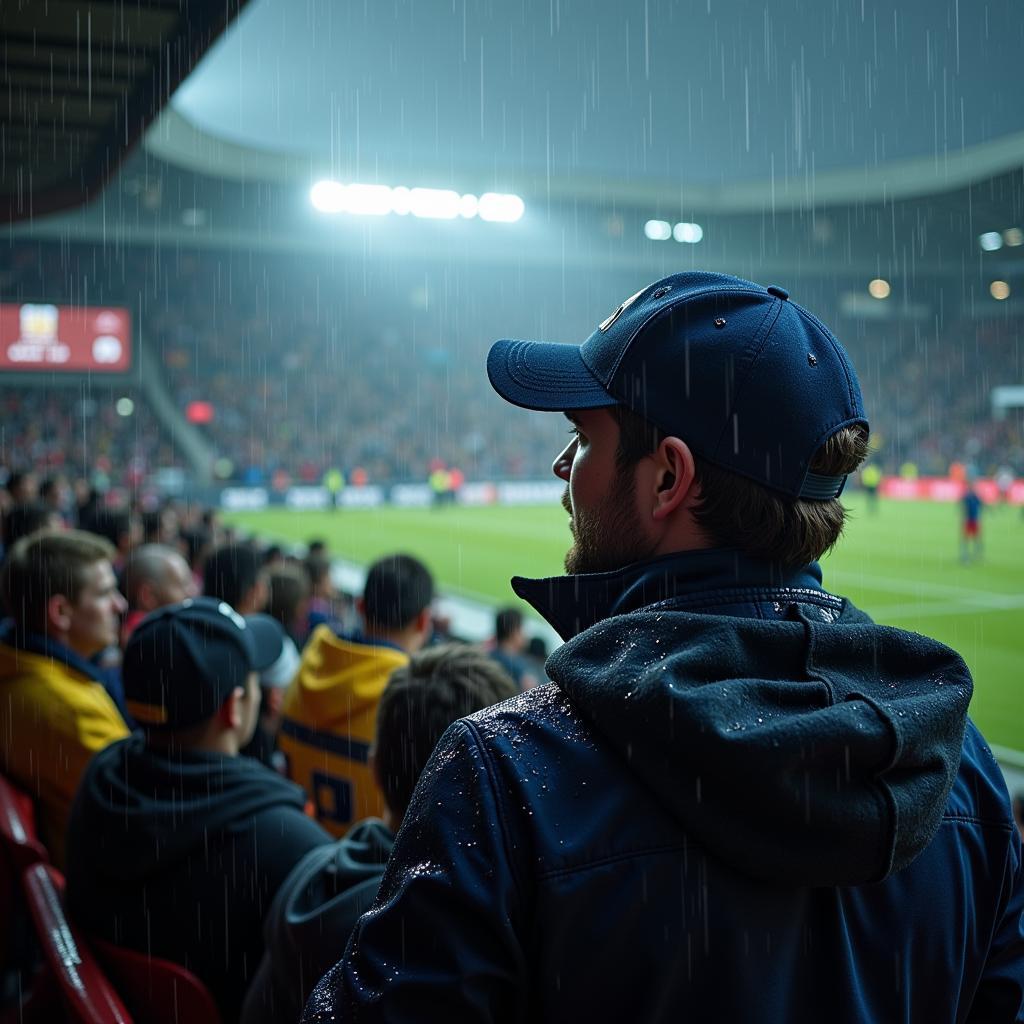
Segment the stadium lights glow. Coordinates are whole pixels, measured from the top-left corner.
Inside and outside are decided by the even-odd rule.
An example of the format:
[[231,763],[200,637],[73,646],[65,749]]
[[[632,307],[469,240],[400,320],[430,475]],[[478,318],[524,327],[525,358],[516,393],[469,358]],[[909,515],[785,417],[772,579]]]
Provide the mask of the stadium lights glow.
[[877,278],[870,281],[868,285],[869,294],[874,298],[879,300],[888,298],[891,293],[891,286],[885,279]]
[[660,241],[667,240],[672,237],[672,227],[669,222],[662,220],[648,220],[644,226],[644,233],[647,238],[651,240]]
[[134,411],[134,403],[132,399],[127,397],[123,397],[118,399],[115,405],[115,409],[118,415],[122,417],[128,417],[132,415]]
[[1006,229],[1003,233],[1003,239],[1006,245],[1012,247],[1016,247],[1024,244],[1024,230],[1018,227],[1012,227]]
[[996,231],[989,231],[981,234],[978,238],[979,245],[982,250],[988,252],[996,251],[1002,248],[1003,242],[1002,235]]
[[347,185],[333,180],[322,180],[312,186],[309,200],[318,211],[329,214],[346,213],[357,215],[382,216],[390,214],[407,215],[425,219],[479,218],[486,221],[512,223],[521,219],[525,211],[525,202],[515,194],[485,193],[479,197],[471,194],[462,195],[454,190],[352,183]]
[[676,223],[673,229],[673,236],[677,242],[684,243],[695,244],[701,241],[704,233],[702,228],[699,224],[686,222]]
[[1000,301],[1007,299],[1011,291],[1009,284],[1005,281],[1001,280],[993,280],[990,285],[990,293],[993,298]]

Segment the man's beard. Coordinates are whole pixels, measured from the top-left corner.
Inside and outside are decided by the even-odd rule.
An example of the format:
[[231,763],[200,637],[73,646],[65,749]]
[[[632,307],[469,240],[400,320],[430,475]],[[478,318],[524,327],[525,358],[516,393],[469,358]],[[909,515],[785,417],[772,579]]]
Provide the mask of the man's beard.
[[613,571],[650,557],[654,554],[654,544],[645,537],[640,518],[635,506],[635,496],[631,474],[619,472],[608,495],[599,505],[585,512],[577,510],[574,514],[567,485],[562,497],[563,508],[572,516],[572,530],[574,542],[565,557],[565,572],[571,575]]

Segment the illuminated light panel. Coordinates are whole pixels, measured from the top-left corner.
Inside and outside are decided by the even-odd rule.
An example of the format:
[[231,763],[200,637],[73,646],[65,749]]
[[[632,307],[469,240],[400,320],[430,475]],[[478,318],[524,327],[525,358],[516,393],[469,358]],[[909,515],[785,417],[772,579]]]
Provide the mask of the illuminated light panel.
[[326,179],[314,184],[310,191],[310,200],[315,209],[326,214],[346,213],[358,215],[381,216],[392,214],[428,219],[480,218],[487,221],[511,223],[521,219],[525,211],[525,203],[519,196],[512,194],[486,193],[478,198],[472,194],[461,195],[455,190],[353,183],[347,185],[337,181]]
[[115,409],[118,415],[122,417],[130,417],[134,412],[135,405],[132,399],[127,397],[123,397],[118,399],[115,405]]
[[649,240],[662,241],[667,240],[672,237],[672,227],[669,222],[662,220],[648,220],[644,226],[644,234]]
[[1001,301],[1007,299],[1010,295],[1011,289],[1008,283],[1002,280],[995,280],[991,282],[989,289],[991,296],[995,299]]
[[996,251],[1002,248],[1003,244],[1003,239],[1001,234],[996,231],[989,231],[981,234],[978,238],[979,245],[982,250],[988,252]]
[[518,221],[523,215],[525,211],[525,205],[522,199],[514,194],[485,193],[479,197],[478,206],[478,216],[486,221],[512,223]]
[[673,229],[673,236],[675,240],[681,243],[695,244],[700,242],[704,236],[703,228],[699,224],[687,222],[676,223]]
[[1006,229],[1003,233],[1003,239],[1006,245],[1010,247],[1016,247],[1024,244],[1024,230],[1018,227],[1012,227]]
[[869,282],[868,287],[869,294],[874,298],[880,300],[888,298],[891,293],[891,287],[888,281],[880,278],[876,278]]

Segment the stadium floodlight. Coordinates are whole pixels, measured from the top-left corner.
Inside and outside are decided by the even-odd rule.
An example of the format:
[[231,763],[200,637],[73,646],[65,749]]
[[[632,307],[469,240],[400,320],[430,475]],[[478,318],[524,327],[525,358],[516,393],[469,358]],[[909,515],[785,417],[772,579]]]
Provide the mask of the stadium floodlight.
[[989,291],[993,299],[1000,301],[1005,300],[1010,296],[1011,290],[1009,284],[1003,280],[995,280],[990,283]]
[[523,216],[525,209],[525,204],[519,196],[514,194],[502,194],[488,192],[480,196],[478,203],[478,216],[485,221],[512,223],[518,221]]
[[648,239],[656,241],[662,241],[667,240],[672,237],[672,226],[668,221],[653,219],[647,221],[644,226],[644,234]]
[[450,190],[423,188],[413,188],[409,195],[409,204],[411,212],[415,217],[433,219],[453,219],[459,216],[461,207],[461,196],[457,192]]
[[115,409],[117,414],[122,417],[128,417],[133,414],[135,406],[133,400],[128,397],[123,397],[118,399],[115,405]]
[[695,244],[700,242],[704,236],[703,228],[699,224],[687,222],[676,223],[673,229],[673,236],[675,240],[681,243]]
[[391,213],[393,209],[392,190],[389,186],[383,185],[359,184],[351,184],[344,187],[344,212],[360,215],[381,216]]
[[314,184],[310,192],[310,199],[313,206],[319,211],[325,213],[335,213],[342,212],[345,208],[345,187],[339,182],[331,180],[322,180]]
[[891,293],[891,286],[887,280],[879,278],[869,281],[868,288],[869,293],[873,298],[881,300],[889,297]]
[[1003,244],[1003,239],[1001,234],[997,231],[990,231],[982,233],[978,237],[978,241],[980,248],[984,251],[989,252],[996,251],[1002,248]]
[[479,200],[474,194],[464,194],[460,200],[460,215],[466,219],[471,219],[477,216],[479,207]]
[[1003,239],[1006,245],[1010,247],[1016,247],[1024,244],[1024,230],[1018,227],[1011,227],[1003,231]]

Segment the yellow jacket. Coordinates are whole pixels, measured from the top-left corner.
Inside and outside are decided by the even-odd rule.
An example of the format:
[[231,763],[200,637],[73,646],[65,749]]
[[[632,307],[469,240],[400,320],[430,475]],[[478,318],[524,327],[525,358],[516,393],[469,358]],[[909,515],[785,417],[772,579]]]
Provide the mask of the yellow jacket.
[[326,624],[316,628],[304,651],[300,668],[284,699],[278,745],[287,758],[289,777],[303,787],[314,803],[318,820],[332,834],[341,837],[355,821],[383,813],[383,801],[368,764],[369,752],[374,736],[378,703],[392,671],[408,663],[408,655],[396,648],[340,639]]
[[49,657],[0,644],[0,765],[4,773],[33,797],[38,809],[40,835],[56,865],[63,867],[65,837],[72,799],[91,755],[130,733],[118,709],[102,685],[75,669]]

